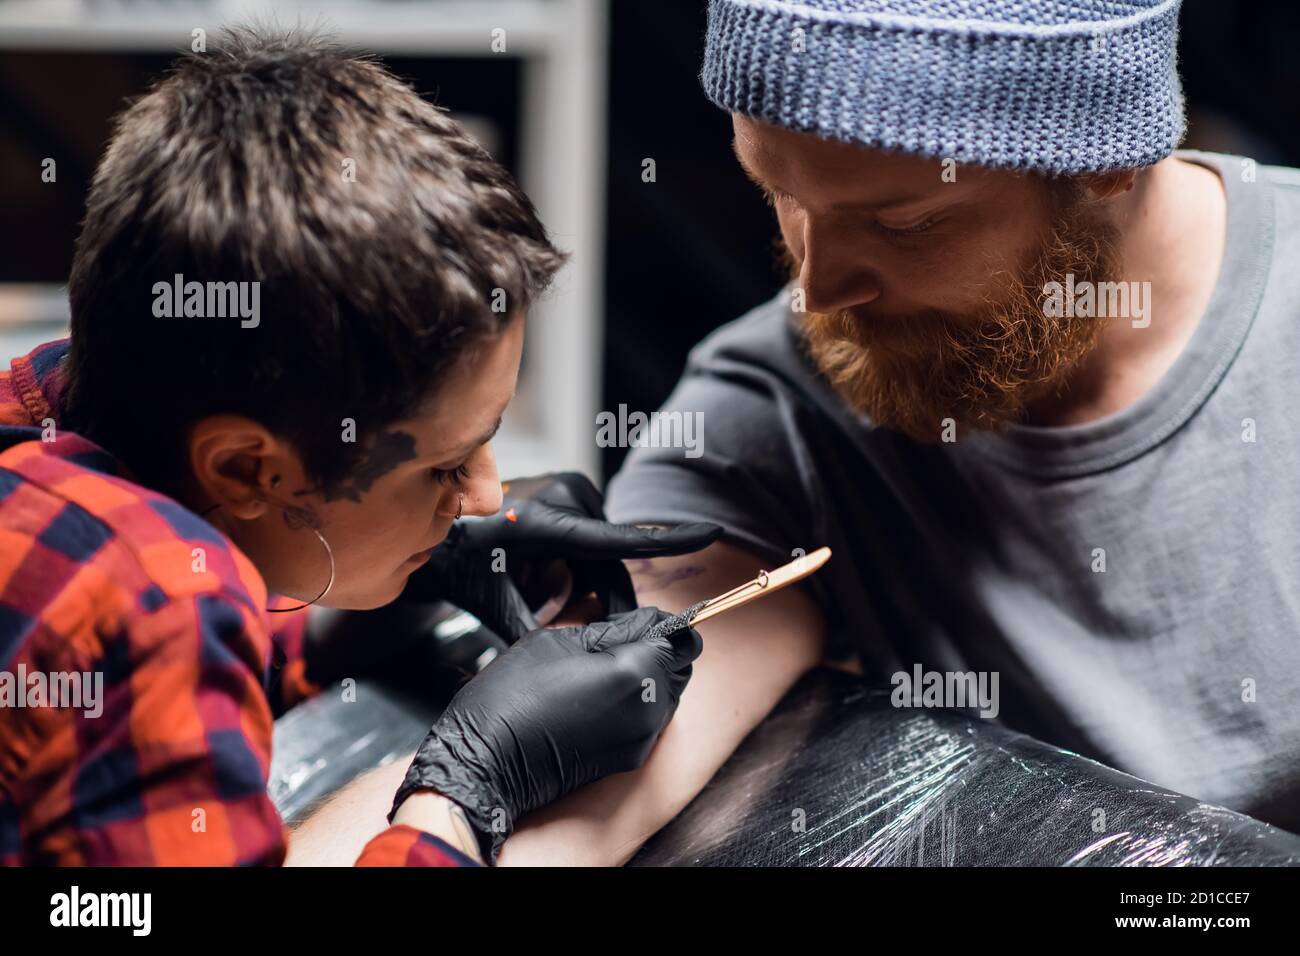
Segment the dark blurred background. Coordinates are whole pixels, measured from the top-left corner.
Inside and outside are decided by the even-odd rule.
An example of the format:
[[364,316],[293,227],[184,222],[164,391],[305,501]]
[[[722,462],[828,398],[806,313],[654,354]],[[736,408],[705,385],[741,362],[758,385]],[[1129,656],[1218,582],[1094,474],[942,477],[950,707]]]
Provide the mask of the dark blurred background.
[[[731,158],[729,118],[705,100],[698,85],[705,19],[704,0],[612,0],[604,10],[608,43],[601,69],[607,74],[603,262],[596,320],[603,328],[603,364],[586,362],[568,374],[596,376],[597,408],[654,410],[667,396],[682,369],[688,349],[705,334],[776,293],[771,214]],[[0,283],[64,283],[85,191],[117,110],[166,69],[171,53],[122,49],[22,49],[22,43],[5,42],[0,53],[0,204]],[[1215,0],[1184,0],[1180,59],[1189,109],[1188,147],[1245,154],[1265,163],[1300,165],[1300,17],[1294,2],[1275,8]],[[471,55],[433,56],[407,54],[382,56],[393,70],[452,111],[473,116],[489,148],[512,169],[521,168],[520,93],[528,81],[517,60]],[[30,171],[49,155],[59,155],[59,189],[43,188]],[[617,469],[625,449],[595,449],[592,464],[607,475]],[[0,340],[21,341],[20,317],[0,315]],[[642,182],[642,160],[655,159],[656,183]],[[565,428],[592,431],[589,420],[568,422]],[[120,3],[148,17],[148,3]],[[375,10],[411,6],[370,2]],[[9,4],[0,0],[0,31]]]

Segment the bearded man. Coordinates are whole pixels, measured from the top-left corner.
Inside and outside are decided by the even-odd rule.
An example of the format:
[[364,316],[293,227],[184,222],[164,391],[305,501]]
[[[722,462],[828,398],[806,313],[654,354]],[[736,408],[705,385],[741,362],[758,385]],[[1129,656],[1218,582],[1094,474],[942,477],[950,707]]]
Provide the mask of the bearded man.
[[[612,774],[524,818],[501,850],[500,863],[620,863],[692,798],[801,674],[827,659],[850,662],[878,687],[901,675],[972,673],[997,692],[983,712],[1014,727],[1169,788],[1300,831],[1300,516],[1292,487],[1300,467],[1300,378],[1300,171],[1257,166],[1250,158],[1176,152],[1185,127],[1175,61],[1178,0],[711,0],[703,78],[706,95],[733,116],[737,159],[773,205],[792,282],[773,299],[700,343],[663,411],[704,426],[684,447],[637,447],[609,491],[608,517],[637,524],[720,523],[726,538],[697,554],[628,561],[643,603],[680,610],[824,544],[835,557],[808,582],[699,625],[703,648],[674,716],[640,770]],[[408,763],[401,759],[365,778],[294,833],[295,853],[325,841],[339,862],[352,862],[385,820]],[[283,832],[272,818],[271,857],[283,856]],[[571,714],[602,716],[592,698]],[[724,840],[732,820],[718,819],[713,836]]]
[[1233,156],[1176,152],[1186,126],[1176,63],[1177,0],[1083,0],[1026,4],[1010,0],[712,0],[702,78],[706,95],[733,116],[736,158],[774,206],[792,282],[773,299],[698,344],[664,411],[702,415],[702,453],[637,447],[610,488],[608,514],[615,521],[664,524],[708,520],[726,526],[726,538],[698,555],[629,563],[645,601],[683,608],[815,547],[831,545],[834,558],[806,583],[699,626],[705,648],[676,716],[642,770],[606,780],[545,812],[506,849],[525,860],[541,836],[567,834],[580,859],[621,857],[689,800],[798,676],[827,656],[852,658],[877,687],[915,669],[997,675],[1003,723],[1177,791],[1300,831],[1300,447],[1300,375],[1300,173]]

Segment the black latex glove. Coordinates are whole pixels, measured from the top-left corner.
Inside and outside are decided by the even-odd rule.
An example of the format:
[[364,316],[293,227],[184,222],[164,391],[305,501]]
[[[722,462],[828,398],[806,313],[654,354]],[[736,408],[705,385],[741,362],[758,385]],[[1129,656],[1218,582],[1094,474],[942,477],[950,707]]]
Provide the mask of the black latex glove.
[[458,691],[421,746],[394,800],[393,813],[409,793],[422,789],[434,790],[459,803],[478,835],[485,860],[493,861],[518,818],[599,777],[640,767],[674,712],[702,645],[697,631],[684,627],[667,636],[647,636],[647,632],[671,616],[655,608],[645,607],[581,627],[540,629],[527,635]]
[[595,592],[607,615],[628,611],[638,606],[631,581],[622,560],[685,554],[702,549],[721,537],[722,527],[707,523],[691,523],[668,528],[646,528],[610,523],[605,519],[601,494],[583,474],[568,472],[506,482],[502,510],[490,517],[466,517],[457,521],[429,561],[412,575],[400,600],[430,601],[443,599],[473,614],[499,636],[511,644],[544,623],[551,615],[539,621],[536,612],[547,603],[556,611],[568,596],[578,597]]

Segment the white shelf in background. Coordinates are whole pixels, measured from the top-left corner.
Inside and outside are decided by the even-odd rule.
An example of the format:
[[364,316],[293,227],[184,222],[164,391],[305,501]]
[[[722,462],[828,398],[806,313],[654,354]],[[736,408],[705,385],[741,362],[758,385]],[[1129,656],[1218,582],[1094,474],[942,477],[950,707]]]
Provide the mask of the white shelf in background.
[[211,38],[222,25],[256,22],[285,26],[318,24],[337,32],[351,47],[380,48],[389,53],[407,52],[458,55],[490,54],[491,31],[498,26],[507,29],[507,55],[533,55],[565,39],[564,0],[419,0],[384,2],[377,0],[178,0],[6,0],[0,3],[0,48],[179,51],[190,47],[192,29],[203,28]]
[[[595,419],[601,383],[603,231],[606,160],[605,98],[608,0],[323,0],[317,2],[217,0],[0,0],[0,50],[179,52],[189,49],[192,29],[203,27],[211,44],[220,26],[247,22],[320,25],[338,35],[345,45],[382,55],[508,57],[522,60],[520,177],[557,245],[573,254],[551,293],[532,312],[525,365],[517,398],[497,440],[501,473],[512,476],[562,468],[596,474]],[[18,340],[24,333],[0,319],[0,344]],[[505,29],[505,54],[491,52],[492,30]],[[44,303],[57,302],[61,290],[53,285],[38,293]]]

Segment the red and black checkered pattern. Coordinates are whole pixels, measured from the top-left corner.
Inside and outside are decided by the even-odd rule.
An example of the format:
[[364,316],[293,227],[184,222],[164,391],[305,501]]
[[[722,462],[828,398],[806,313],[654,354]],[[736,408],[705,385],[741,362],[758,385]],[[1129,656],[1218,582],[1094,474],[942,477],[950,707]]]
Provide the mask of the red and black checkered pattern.
[[[44,344],[0,374],[0,672],[102,674],[101,711],[60,706],[21,706],[0,697],[0,864],[277,865],[285,858],[287,832],[266,792],[275,702],[286,707],[315,690],[302,676],[303,614],[272,634],[264,582],[250,560],[221,532],[175,501],[141,486],[102,448],[57,426],[66,340]],[[470,861],[440,841],[408,827],[392,827],[370,842],[358,862],[380,865],[461,865]]]

